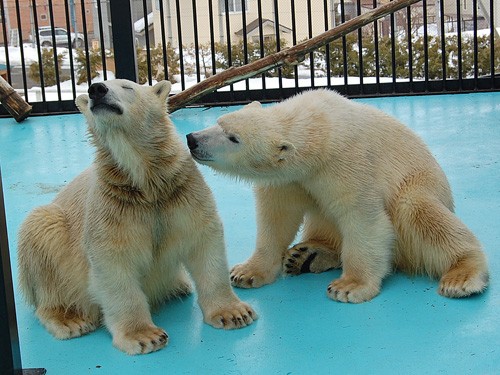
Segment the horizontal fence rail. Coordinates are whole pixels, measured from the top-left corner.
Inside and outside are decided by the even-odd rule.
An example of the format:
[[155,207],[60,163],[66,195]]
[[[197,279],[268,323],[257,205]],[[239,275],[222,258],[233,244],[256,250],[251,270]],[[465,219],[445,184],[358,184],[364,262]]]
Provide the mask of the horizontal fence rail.
[[[179,92],[213,75],[232,67],[241,66],[300,43],[387,3],[383,0],[133,0],[116,1],[75,0],[3,0],[0,5],[0,69],[3,76],[33,107],[33,114],[76,112],[74,101],[94,81],[123,77],[150,84],[162,79],[169,79],[173,84],[173,93]],[[273,101],[288,97],[302,90],[317,87],[330,87],[349,97],[441,93],[498,90],[500,86],[500,0],[423,0],[359,29],[310,53],[300,64],[272,69],[260,75],[220,89],[197,100],[196,105],[211,105],[247,102],[252,100]],[[122,15],[116,18],[113,3]],[[2,107],[0,115],[9,115]]]

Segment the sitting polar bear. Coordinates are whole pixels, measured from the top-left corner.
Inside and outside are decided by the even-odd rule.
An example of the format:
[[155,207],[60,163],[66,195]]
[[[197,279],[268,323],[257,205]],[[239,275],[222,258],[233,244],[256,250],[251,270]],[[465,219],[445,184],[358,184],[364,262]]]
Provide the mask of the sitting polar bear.
[[167,299],[188,294],[191,288],[185,266],[194,280],[205,321],[217,328],[239,328],[252,323],[257,316],[249,306],[238,299],[231,289],[221,222],[211,193],[192,159],[177,135],[167,113],[167,100],[171,85],[166,80],[152,87],[142,86],[122,79],[90,85],[87,95],[80,95],[75,102],[86,118],[92,142],[97,149],[94,163],[60,192],[52,203],[35,209],[27,218],[20,229],[18,250],[20,285],[27,302],[34,306],[41,323],[56,337],[62,339],[77,337],[96,329],[103,320],[113,337],[114,345],[128,354],[146,353],[160,349],[166,345],[168,337],[165,331],[153,324],[149,307],[159,305]]
[[[188,145],[194,159],[224,173],[255,182],[258,228],[256,250],[250,259],[232,269],[231,280],[238,287],[257,287],[273,282],[283,268],[286,273],[319,272],[342,266],[342,275],[328,286],[328,296],[337,301],[357,303],[370,300],[379,293],[383,279],[394,267],[412,274],[427,274],[432,277],[440,277],[439,293],[448,297],[460,297],[482,292],[488,284],[487,262],[478,241],[468,228],[453,214],[453,202],[449,184],[441,168],[420,138],[395,119],[374,108],[344,98],[328,89],[307,92],[276,105],[263,108],[257,101],[238,111],[222,116],[215,126],[187,135]],[[288,250],[302,223],[304,224],[302,242]]]

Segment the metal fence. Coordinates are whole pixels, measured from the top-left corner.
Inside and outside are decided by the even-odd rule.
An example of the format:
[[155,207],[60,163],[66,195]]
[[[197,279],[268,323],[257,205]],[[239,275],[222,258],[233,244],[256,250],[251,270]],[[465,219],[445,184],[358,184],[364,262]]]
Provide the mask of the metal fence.
[[[387,1],[362,0],[134,0],[121,2],[108,0],[3,0],[0,4],[0,61],[2,73],[12,86],[33,105],[33,113],[44,114],[76,111],[74,100],[79,94],[85,92],[92,81],[120,77],[150,84],[157,80],[168,79],[174,82],[174,92],[179,91],[231,66],[242,65],[296,44],[368,11]],[[350,97],[497,90],[500,86],[500,39],[496,25],[500,26],[500,0],[422,0],[422,1],[364,27],[310,54],[301,64],[273,70],[205,96],[197,102],[201,105],[223,104],[256,100],[276,100],[290,96],[301,90],[316,87],[330,87]]]

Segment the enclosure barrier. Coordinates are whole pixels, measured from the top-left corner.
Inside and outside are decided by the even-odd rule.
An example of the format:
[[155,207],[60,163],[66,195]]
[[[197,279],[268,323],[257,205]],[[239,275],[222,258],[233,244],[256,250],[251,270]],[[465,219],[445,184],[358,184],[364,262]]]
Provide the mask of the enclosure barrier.
[[[142,0],[120,2],[91,0],[14,0],[0,3],[0,44],[0,62],[5,78],[33,107],[32,114],[68,113],[75,112],[74,98],[86,91],[93,79],[107,79],[119,76],[150,84],[161,79],[169,79],[174,83],[173,92],[179,92],[231,67],[239,67],[294,46],[389,2],[382,0]],[[216,105],[248,102],[252,100],[271,101],[283,99],[303,90],[316,87],[330,87],[349,97],[469,92],[498,90],[500,86],[500,39],[498,35],[500,20],[499,0],[422,0],[311,52],[297,66],[285,66],[264,72],[259,77],[215,91],[198,99],[195,105]],[[9,114],[1,107],[0,117]]]

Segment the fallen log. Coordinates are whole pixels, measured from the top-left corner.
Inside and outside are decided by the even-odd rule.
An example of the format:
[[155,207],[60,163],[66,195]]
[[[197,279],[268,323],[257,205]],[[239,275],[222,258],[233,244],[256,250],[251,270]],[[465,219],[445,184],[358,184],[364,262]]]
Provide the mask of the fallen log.
[[17,122],[23,121],[31,112],[32,106],[27,103],[10,85],[4,78],[0,77],[0,101],[10,114],[14,117]]
[[291,47],[267,56],[248,64],[237,67],[231,67],[200,82],[173,96],[169,100],[169,111],[171,113],[193,102],[207,94],[227,85],[249,78],[253,77],[266,71],[284,65],[296,65],[303,61],[306,55],[316,49],[325,45],[362,27],[371,23],[376,20],[413,4],[421,0],[395,0],[356,17],[338,26],[310,39]]

